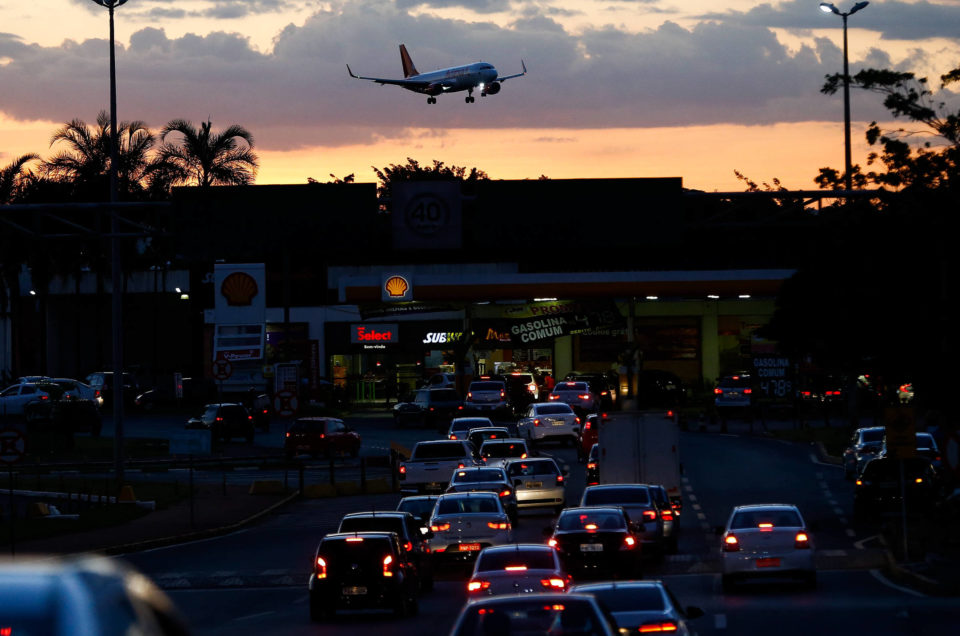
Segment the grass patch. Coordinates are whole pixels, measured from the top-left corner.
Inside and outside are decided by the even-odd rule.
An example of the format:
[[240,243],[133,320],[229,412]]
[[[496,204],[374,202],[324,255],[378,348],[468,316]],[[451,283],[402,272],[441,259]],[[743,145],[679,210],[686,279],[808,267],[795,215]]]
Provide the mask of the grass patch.
[[777,430],[770,432],[776,438],[790,441],[811,443],[822,442],[828,454],[840,457],[850,438],[850,432],[846,426],[837,426],[835,427],[826,427],[804,428],[785,430]]

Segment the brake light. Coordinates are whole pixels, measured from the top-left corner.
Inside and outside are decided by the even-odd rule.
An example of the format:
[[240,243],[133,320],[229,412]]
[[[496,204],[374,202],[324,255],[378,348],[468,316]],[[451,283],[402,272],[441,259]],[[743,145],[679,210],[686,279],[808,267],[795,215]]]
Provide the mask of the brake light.
[[772,528],[774,527],[772,523],[759,523],[758,526],[761,532],[770,532],[774,529]]
[[464,409],[463,405],[458,405],[457,409],[458,411],[462,411]]
[[597,466],[596,462],[588,462],[587,465],[587,469],[592,470],[596,469],[598,467]]
[[556,577],[541,579],[540,583],[544,588],[553,589],[563,590],[566,586],[566,582],[564,579]]
[[408,552],[413,550],[413,546],[412,542],[408,541],[404,542],[404,547],[405,551],[409,551]]
[[401,475],[405,475],[407,471],[407,469],[405,465],[401,464],[398,470],[399,474]]
[[393,563],[393,559],[392,555],[386,555],[383,560],[383,577],[392,577],[394,573],[392,563]]
[[861,479],[857,479],[855,482],[856,486],[861,486],[863,485],[863,481]]
[[363,542],[364,539],[361,537],[350,537],[346,539],[346,542],[354,543],[358,543]]
[[49,399],[49,396],[47,395],[41,395],[40,398],[41,401],[45,401]]
[[557,475],[556,478],[556,484],[558,485],[562,484],[564,480],[564,476],[562,475]]
[[285,433],[285,437],[289,438],[291,435],[291,433],[289,431]]
[[548,546],[555,548],[557,547],[558,543],[556,539],[554,538],[550,538],[547,542]]
[[576,424],[580,424],[580,419],[579,417],[575,417],[575,422]]
[[661,511],[661,518],[666,521],[673,521],[674,515],[672,508],[670,509],[665,509]]
[[456,440],[457,438],[456,434],[450,434],[449,437],[450,440]]
[[434,411],[435,409],[435,407],[431,406],[427,409],[430,411]]
[[535,427],[540,426],[540,420],[537,418],[536,420],[535,418],[533,422]]
[[745,395],[748,395],[752,393],[752,389],[750,388],[746,388],[742,390]]
[[552,394],[548,396],[549,398],[549,400],[558,400],[559,398],[559,396],[554,394]]
[[253,420],[253,416],[252,415],[248,415],[248,420],[252,421]]
[[636,540],[633,536],[628,535],[624,538],[624,542],[623,549],[633,549],[636,545]]
[[646,521],[655,521],[657,518],[657,512],[653,510],[643,510],[643,519]]
[[589,532],[595,532],[597,529],[597,525],[592,523],[589,523],[584,525],[584,529],[588,531]]
[[487,524],[490,529],[501,530],[506,530],[510,528],[510,524],[507,522],[488,522]]
[[714,393],[717,395],[721,395],[722,393],[722,389],[718,387],[717,386],[714,390]]
[[499,493],[500,498],[501,497],[505,497],[510,495],[511,494],[511,490],[509,489],[505,489]]
[[592,396],[588,394],[583,394],[576,396],[581,400],[587,400],[591,399]]
[[652,633],[675,632],[679,629],[676,623],[672,621],[660,621],[662,622],[647,623],[639,626],[638,631],[640,633]]
[[449,530],[450,526],[450,523],[443,523],[435,525],[431,525],[430,528],[432,532],[441,532]]
[[481,580],[474,580],[468,582],[467,587],[467,592],[474,592],[488,589],[491,585],[489,581]]
[[501,390],[500,393],[500,398],[503,399],[505,398],[505,391]]
[[921,478],[916,478],[915,481],[915,483],[919,484],[923,483],[923,479]]
[[592,428],[593,423],[589,420],[585,423],[583,431],[584,430],[585,431],[591,430]]
[[735,535],[730,534],[724,537],[723,551],[728,552],[732,552],[740,550],[739,542]]
[[461,463],[458,464],[458,469],[460,468],[464,468],[465,466],[465,464],[461,462]]
[[531,393],[535,393],[536,391],[536,383],[532,383],[527,385],[527,390]]
[[809,536],[804,532],[798,532],[795,538],[795,549],[810,549]]
[[221,416],[217,416],[215,419],[215,421],[219,422],[223,421],[223,417]]
[[526,566],[520,565],[522,566],[508,566],[504,567],[505,571],[524,571],[528,569],[527,566]]
[[321,557],[317,557],[315,567],[316,576],[319,580],[327,577],[327,564],[325,560]]

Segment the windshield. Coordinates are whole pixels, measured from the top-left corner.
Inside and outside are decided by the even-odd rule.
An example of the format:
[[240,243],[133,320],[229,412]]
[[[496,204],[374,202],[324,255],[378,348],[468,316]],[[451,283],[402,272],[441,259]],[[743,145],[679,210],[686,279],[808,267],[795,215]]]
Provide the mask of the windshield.
[[554,462],[550,461],[540,461],[530,462],[525,461],[521,462],[511,462],[508,471],[510,476],[531,475],[556,475],[560,474],[559,470]]
[[484,457],[500,458],[509,457],[521,457],[526,454],[526,449],[524,444],[520,443],[485,443],[482,448],[481,453]]
[[649,494],[647,488],[589,488],[584,492],[583,501],[583,505],[624,504],[639,504],[646,505],[650,503]]
[[558,529],[564,531],[585,530],[589,531],[604,530],[622,530],[626,528],[625,518],[621,514],[611,511],[603,511],[589,512],[581,510],[562,513],[557,524]]
[[525,567],[529,569],[555,569],[554,554],[548,549],[530,550],[516,549],[518,550],[500,550],[483,552],[479,559],[476,569],[480,571],[503,570],[509,567]]
[[537,407],[536,412],[539,415],[555,415],[562,414],[566,415],[574,413],[569,405],[563,404],[545,404]]
[[396,532],[399,536],[403,536],[403,526],[402,519],[395,517],[345,517],[341,522],[339,532],[346,532],[385,531],[392,532]]
[[662,611],[666,608],[663,595],[658,588],[650,586],[643,587],[627,587],[607,589],[585,589],[581,592],[592,594],[605,605],[612,612]]
[[449,443],[444,442],[425,444],[419,444],[414,448],[411,459],[421,460],[422,459],[455,459],[462,458],[466,455],[463,446],[460,442],[454,441]]
[[503,481],[503,475],[502,471],[493,469],[478,469],[474,470],[460,470],[454,473],[454,483],[470,482]]
[[438,502],[436,510],[436,514],[441,515],[467,513],[496,513],[500,512],[497,499],[490,497],[445,497]]
[[757,528],[764,524],[771,524],[775,527],[802,527],[802,522],[797,512],[793,510],[781,510],[761,510],[741,511],[735,514],[730,525],[731,529]]

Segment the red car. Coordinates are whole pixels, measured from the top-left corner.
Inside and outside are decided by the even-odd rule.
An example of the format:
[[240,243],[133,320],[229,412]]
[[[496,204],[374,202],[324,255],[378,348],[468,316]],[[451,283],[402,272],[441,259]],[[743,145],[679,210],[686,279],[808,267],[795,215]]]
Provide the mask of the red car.
[[608,414],[604,412],[588,414],[581,432],[580,444],[578,447],[578,457],[581,462],[585,462],[593,445],[598,443],[599,429],[601,422],[609,420]]
[[361,444],[361,438],[357,433],[344,424],[340,419],[328,417],[304,417],[296,419],[286,433],[284,445],[285,456],[289,459],[299,454],[322,455],[328,457],[338,455],[349,454],[352,458],[358,455]]

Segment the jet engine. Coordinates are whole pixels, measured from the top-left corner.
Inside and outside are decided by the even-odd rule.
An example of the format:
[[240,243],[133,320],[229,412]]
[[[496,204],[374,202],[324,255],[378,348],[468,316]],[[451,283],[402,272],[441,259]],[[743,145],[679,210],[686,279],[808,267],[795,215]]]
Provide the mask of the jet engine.
[[485,85],[482,91],[482,95],[493,95],[499,92],[501,87],[499,82],[494,81],[489,84]]

